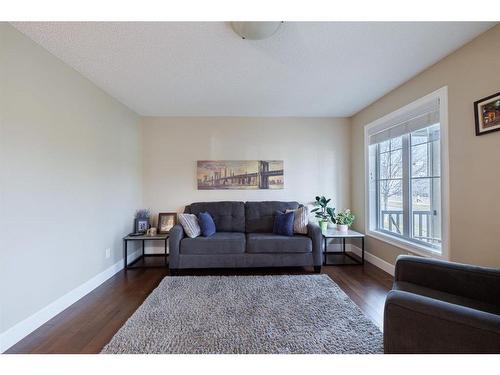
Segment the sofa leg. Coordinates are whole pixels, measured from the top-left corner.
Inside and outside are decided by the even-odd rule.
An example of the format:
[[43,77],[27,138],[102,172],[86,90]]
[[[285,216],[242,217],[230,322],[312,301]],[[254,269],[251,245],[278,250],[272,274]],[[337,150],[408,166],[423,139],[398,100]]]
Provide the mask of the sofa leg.
[[321,273],[321,266],[314,266],[314,272],[317,273]]

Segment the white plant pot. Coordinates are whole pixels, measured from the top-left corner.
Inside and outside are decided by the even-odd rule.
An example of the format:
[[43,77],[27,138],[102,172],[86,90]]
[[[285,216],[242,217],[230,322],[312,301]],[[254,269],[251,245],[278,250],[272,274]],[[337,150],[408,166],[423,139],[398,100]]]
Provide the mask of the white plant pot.
[[347,232],[348,230],[348,225],[345,225],[337,224],[337,230],[341,232]]

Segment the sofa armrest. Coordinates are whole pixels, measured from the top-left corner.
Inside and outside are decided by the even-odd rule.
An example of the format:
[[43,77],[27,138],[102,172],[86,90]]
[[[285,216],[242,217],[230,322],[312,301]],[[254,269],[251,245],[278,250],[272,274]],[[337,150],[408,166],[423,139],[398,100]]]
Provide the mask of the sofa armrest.
[[168,247],[169,245],[169,269],[177,269],[179,265],[179,258],[180,242],[185,236],[183,228],[180,224],[177,224],[172,227],[169,234]]
[[315,267],[321,267],[323,259],[322,248],[323,240],[322,233],[320,228],[317,224],[309,223],[307,227],[308,231],[307,235],[311,238],[312,242],[313,262]]
[[385,303],[384,316],[384,353],[500,353],[500,316],[493,314],[407,292],[392,290],[388,295]]
[[500,270],[496,269],[463,264],[455,263],[434,259],[419,257],[402,255],[397,258],[395,269],[395,281],[403,281],[420,285],[429,288],[453,294],[462,296],[500,306]]

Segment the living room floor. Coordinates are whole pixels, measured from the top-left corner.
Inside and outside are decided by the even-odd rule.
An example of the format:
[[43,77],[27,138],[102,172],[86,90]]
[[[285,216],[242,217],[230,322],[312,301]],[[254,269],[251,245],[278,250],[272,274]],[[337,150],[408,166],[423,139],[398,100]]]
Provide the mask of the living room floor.
[[[11,348],[5,353],[99,353],[104,345],[108,343],[113,336],[165,276],[170,275],[167,268],[148,268],[121,271],[90,293],[46,323]],[[328,274],[382,331],[384,301],[387,293],[391,288],[393,279],[391,275],[368,263],[362,266],[322,266],[322,273]],[[213,270],[186,271],[179,275],[247,275],[278,274],[309,274],[308,270],[299,268],[295,269]]]

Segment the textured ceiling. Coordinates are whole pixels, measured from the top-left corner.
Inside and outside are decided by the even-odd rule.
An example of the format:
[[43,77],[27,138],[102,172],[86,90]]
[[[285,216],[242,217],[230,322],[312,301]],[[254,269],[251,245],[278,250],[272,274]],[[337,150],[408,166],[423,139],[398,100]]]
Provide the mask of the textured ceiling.
[[152,116],[350,116],[491,27],[493,23],[462,23],[440,22],[433,23],[337,22],[286,22],[272,38],[260,41],[242,40],[231,29],[229,23],[221,22],[117,22],[79,23],[36,22],[32,23],[12,23],[15,27],[85,76],[111,95],[141,115]]

